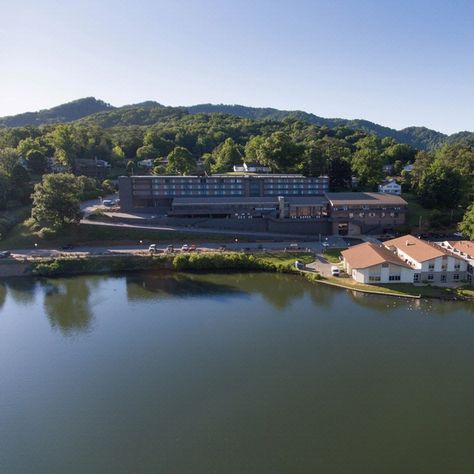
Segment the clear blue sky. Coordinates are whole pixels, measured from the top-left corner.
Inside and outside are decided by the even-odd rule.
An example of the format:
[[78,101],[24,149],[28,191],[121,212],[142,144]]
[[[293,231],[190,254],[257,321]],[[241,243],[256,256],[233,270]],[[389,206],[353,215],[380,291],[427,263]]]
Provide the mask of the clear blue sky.
[[0,116],[45,108],[85,96],[94,96],[116,105],[154,99],[168,105],[187,105],[206,102],[239,104],[303,110],[327,117],[363,118],[396,128],[414,125],[424,125],[447,133],[474,128],[474,0],[468,0],[207,0],[61,0],[0,0]]

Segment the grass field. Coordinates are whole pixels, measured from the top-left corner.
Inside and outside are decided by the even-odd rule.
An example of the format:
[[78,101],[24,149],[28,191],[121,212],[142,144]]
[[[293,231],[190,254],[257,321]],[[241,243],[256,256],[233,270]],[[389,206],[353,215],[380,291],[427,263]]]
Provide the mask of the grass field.
[[[54,238],[42,239],[35,234],[28,225],[23,223],[17,225],[10,231],[5,239],[0,241],[0,249],[29,248],[34,248],[34,244],[38,243],[38,248],[57,248],[66,244],[98,246],[119,244],[137,245],[141,240],[143,244],[156,243],[170,243],[185,242],[189,243],[208,242],[221,242],[229,240],[229,236],[217,234],[187,233],[176,231],[159,231],[143,229],[139,229],[83,224],[75,228],[67,229]],[[245,241],[245,239],[239,237],[239,241]]]
[[296,260],[298,260],[306,264],[312,263],[315,260],[311,253],[297,252],[261,252],[253,254],[258,258],[267,262],[279,265],[293,265]]
[[340,261],[341,251],[345,249],[337,248],[328,248],[323,251],[323,257],[330,263],[336,264],[340,263]]
[[455,288],[440,287],[428,285],[423,286],[419,285],[417,286],[407,283],[369,285],[356,282],[350,278],[324,278],[329,282],[343,286],[349,289],[360,290],[385,294],[390,293],[402,296],[418,296],[430,298],[445,298],[474,297],[474,288],[467,286]]
[[418,202],[413,194],[405,193],[401,196],[408,202],[407,223],[411,228],[416,227],[418,228],[420,223],[420,216],[421,218],[421,228],[428,228],[430,223],[431,210],[425,208]]

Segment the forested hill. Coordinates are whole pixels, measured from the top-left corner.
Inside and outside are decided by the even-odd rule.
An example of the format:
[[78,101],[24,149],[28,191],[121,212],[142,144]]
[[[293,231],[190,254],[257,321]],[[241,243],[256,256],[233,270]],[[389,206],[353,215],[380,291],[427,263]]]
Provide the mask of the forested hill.
[[411,127],[400,130],[397,130],[364,120],[354,120],[335,118],[325,118],[309,113],[301,111],[286,111],[270,108],[256,108],[239,105],[223,105],[201,104],[186,108],[191,113],[212,113],[219,112],[238,116],[251,119],[260,119],[283,120],[286,118],[293,118],[319,126],[325,126],[329,128],[333,128],[343,126],[356,130],[362,130],[369,133],[375,134],[382,138],[387,137],[393,138],[399,142],[408,144],[419,149],[433,149],[444,143],[448,136],[440,132],[423,127]]
[[78,121],[83,124],[100,126],[106,128],[117,126],[140,125],[149,126],[167,119],[180,118],[189,114],[208,113],[206,114],[222,113],[254,120],[275,120],[280,121],[291,118],[319,126],[334,128],[342,126],[375,134],[381,138],[390,137],[401,143],[408,144],[417,149],[434,149],[445,143],[453,144],[460,143],[474,144],[474,132],[461,132],[448,136],[442,133],[423,127],[409,127],[401,130],[397,130],[364,120],[352,120],[336,118],[325,118],[309,113],[301,111],[287,111],[270,108],[257,108],[238,105],[223,105],[203,104],[186,107],[168,107],[153,101],[149,101],[120,107],[115,107],[92,97],[77,100],[48,109],[0,118],[0,127],[11,127],[34,126],[57,123]]
[[80,99],[70,102],[48,109],[41,110],[37,112],[28,112],[12,116],[0,117],[0,127],[11,127],[34,126],[56,123],[71,122],[86,116],[102,111],[113,110],[114,107],[102,101],[91,97]]

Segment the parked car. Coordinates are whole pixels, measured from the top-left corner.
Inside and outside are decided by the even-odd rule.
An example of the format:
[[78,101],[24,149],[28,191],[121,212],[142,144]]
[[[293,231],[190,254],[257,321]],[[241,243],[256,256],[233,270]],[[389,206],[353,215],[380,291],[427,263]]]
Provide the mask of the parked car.
[[197,248],[195,244],[193,244],[189,247],[189,251],[196,251]]
[[290,243],[288,247],[289,250],[298,250],[299,248],[299,247],[298,243]]
[[188,244],[183,244],[181,248],[182,251],[189,251],[189,247]]
[[340,275],[340,271],[339,267],[335,266],[331,266],[331,274],[332,276],[336,276],[336,277]]
[[148,250],[151,253],[156,253],[158,249],[157,250],[157,245],[155,244],[150,244]]
[[1,251],[0,254],[0,258],[7,258],[11,256],[11,252],[9,251]]
[[226,251],[226,247],[227,249],[226,245],[221,245],[218,250],[222,252]]
[[295,268],[298,269],[303,269],[305,268],[305,264],[302,262],[298,260],[296,260],[295,263]]
[[166,249],[166,252],[169,253],[173,253],[174,251],[174,246],[172,245],[168,245]]

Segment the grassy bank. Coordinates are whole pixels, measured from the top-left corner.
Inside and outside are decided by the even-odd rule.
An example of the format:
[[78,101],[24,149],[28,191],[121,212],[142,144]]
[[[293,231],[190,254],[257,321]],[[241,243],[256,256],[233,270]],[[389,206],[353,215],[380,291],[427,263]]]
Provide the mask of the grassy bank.
[[[102,226],[87,224],[82,224],[76,227],[65,229],[53,238],[40,238],[25,222],[15,226],[0,243],[0,249],[25,248],[34,248],[34,244],[38,243],[38,248],[58,248],[66,244],[72,244],[77,246],[86,245],[111,245],[118,244],[131,245],[138,244],[141,240],[143,244],[155,243],[168,243],[223,242],[229,240],[229,236],[214,234],[191,233],[175,231],[163,231],[122,227]],[[246,240],[239,237],[240,242]]]
[[327,261],[331,263],[336,264],[340,263],[341,251],[345,249],[337,248],[325,248],[323,252],[323,256]]
[[149,255],[141,256],[122,256],[73,257],[50,259],[42,259],[31,262],[31,273],[36,275],[47,276],[66,275],[92,273],[108,273],[128,271],[153,270],[169,270],[193,272],[222,272],[245,271],[290,272],[294,272],[294,263],[296,259],[309,263],[312,258],[307,254],[270,253],[254,254],[229,252],[225,253],[181,253],[176,255],[168,254],[153,256]]
[[393,295],[403,297],[437,298],[446,299],[457,299],[470,298],[474,297],[474,289],[468,286],[456,288],[439,287],[429,285],[421,286],[416,286],[412,284],[406,284],[402,283],[396,284],[387,284],[369,285],[356,282],[349,278],[323,278],[317,279],[330,284],[348,289],[365,292],[387,295]]

